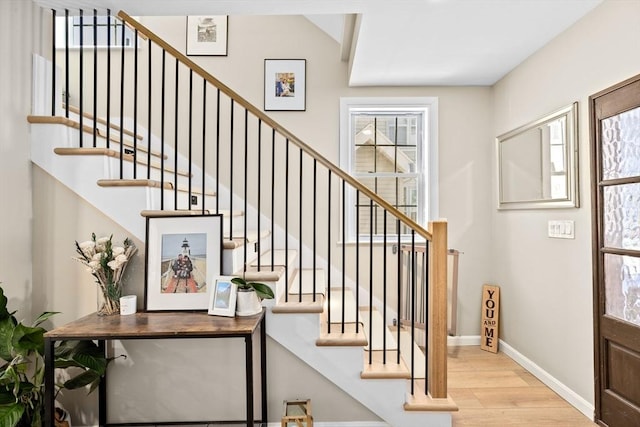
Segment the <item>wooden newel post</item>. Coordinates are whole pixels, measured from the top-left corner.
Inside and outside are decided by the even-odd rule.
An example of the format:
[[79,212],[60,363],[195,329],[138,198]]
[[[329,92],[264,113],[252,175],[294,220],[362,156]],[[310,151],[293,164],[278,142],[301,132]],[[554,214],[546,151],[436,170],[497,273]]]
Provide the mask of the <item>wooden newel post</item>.
[[427,378],[428,385],[426,390],[433,399],[447,398],[447,252],[448,248],[447,235],[447,221],[439,220],[430,223],[429,230],[432,235],[429,258],[430,262],[429,301],[428,338],[427,349],[428,353]]

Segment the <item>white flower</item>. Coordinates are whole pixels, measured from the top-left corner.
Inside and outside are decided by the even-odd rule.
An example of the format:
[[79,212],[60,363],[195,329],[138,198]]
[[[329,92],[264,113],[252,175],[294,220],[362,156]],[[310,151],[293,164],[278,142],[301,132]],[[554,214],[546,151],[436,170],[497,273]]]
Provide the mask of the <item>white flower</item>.
[[114,256],[117,256],[124,253],[125,251],[124,247],[120,246],[117,246],[112,248],[112,252]]
[[87,257],[91,257],[94,253],[95,249],[95,242],[91,241],[87,241],[80,243],[79,246],[82,251]]
[[92,261],[96,261],[98,262],[102,259],[102,255],[103,256],[101,252],[97,252],[99,253],[95,253],[92,258]]
[[111,239],[108,237],[101,237],[96,240],[96,244],[102,246],[106,245],[106,243]]

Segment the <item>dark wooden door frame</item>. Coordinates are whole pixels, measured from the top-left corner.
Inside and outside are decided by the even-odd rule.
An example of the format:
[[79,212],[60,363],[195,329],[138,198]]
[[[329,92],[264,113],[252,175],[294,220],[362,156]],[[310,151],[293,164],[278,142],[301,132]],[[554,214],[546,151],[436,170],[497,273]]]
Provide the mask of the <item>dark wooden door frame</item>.
[[[606,426],[602,419],[602,384],[606,350],[601,340],[601,313],[605,313],[605,295],[601,285],[604,281],[604,272],[602,267],[605,254],[601,251],[602,219],[599,207],[602,206],[600,183],[601,159],[599,132],[600,122],[597,117],[608,117],[633,108],[639,104],[640,96],[640,74],[601,91],[589,97],[591,171],[592,221],[592,248],[593,286],[594,346],[595,420],[599,425]],[[601,98],[627,86],[632,92],[632,97],[627,94],[618,96],[613,95],[614,102],[601,102],[596,106],[596,102]],[[626,179],[620,179],[621,183]]]

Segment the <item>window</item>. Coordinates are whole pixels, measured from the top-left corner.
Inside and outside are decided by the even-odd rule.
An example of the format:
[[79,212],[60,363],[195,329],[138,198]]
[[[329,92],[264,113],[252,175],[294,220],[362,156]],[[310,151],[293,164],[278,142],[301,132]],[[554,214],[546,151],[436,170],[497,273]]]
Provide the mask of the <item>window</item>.
[[[437,177],[436,151],[437,123],[437,98],[342,98],[341,103],[341,167],[366,186],[417,223],[424,226],[429,219],[436,217]],[[349,241],[354,241],[358,232],[362,241],[368,239],[372,228],[374,239],[381,238],[384,232],[384,214],[382,208],[370,205],[370,200],[361,194],[358,201],[355,189],[346,195],[348,218],[345,231]],[[395,218],[388,214],[386,231],[389,236],[397,235]],[[401,234],[406,235],[411,231],[406,227],[402,227]]]
[[[79,16],[56,16],[56,47],[63,48],[66,44],[65,32],[68,30],[68,39],[69,47],[80,47],[80,35],[82,32],[82,45],[86,47],[92,47],[95,45],[99,47],[107,47],[109,43],[113,47],[133,47],[134,39],[134,34],[132,30],[115,17],[101,16],[95,16],[95,38],[94,35],[94,14],[85,14],[82,18]],[[124,25],[124,39],[122,32]]]

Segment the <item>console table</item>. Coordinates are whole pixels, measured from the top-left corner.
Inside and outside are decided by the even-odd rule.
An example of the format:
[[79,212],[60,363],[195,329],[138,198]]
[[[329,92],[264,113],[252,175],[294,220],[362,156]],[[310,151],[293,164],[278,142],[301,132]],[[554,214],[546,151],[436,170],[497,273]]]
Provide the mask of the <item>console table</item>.
[[[45,426],[53,426],[54,396],[54,347],[56,341],[69,340],[96,340],[101,348],[105,349],[105,341],[112,340],[143,339],[210,338],[236,338],[241,337],[245,339],[246,391],[246,421],[246,425],[253,427],[255,422],[253,387],[254,382],[253,361],[253,339],[255,330],[260,329],[260,375],[261,407],[262,411],[260,423],[267,424],[266,355],[265,309],[261,313],[253,316],[229,318],[209,315],[205,312],[145,312],[128,315],[98,316],[94,313],[45,333]],[[117,425],[119,424],[107,424],[106,374],[99,386],[99,426]],[[192,424],[208,424],[214,421],[189,423]],[[151,422],[147,425],[164,424],[159,422]],[[147,423],[135,423],[142,426]]]

